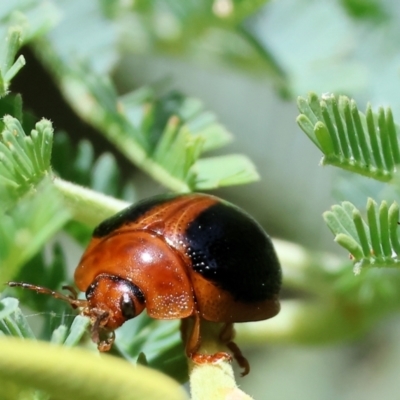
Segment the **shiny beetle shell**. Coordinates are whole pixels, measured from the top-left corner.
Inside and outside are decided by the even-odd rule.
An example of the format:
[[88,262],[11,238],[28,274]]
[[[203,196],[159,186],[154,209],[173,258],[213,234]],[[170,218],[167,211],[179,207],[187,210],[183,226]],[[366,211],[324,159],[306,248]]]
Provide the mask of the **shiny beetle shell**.
[[262,320],[275,316],[279,311],[278,295],[281,283],[281,269],[271,241],[256,221],[237,207],[216,197],[203,194],[187,194],[153,197],[125,209],[102,223],[94,230],[93,237],[75,272],[75,282],[80,290],[86,292],[89,307],[109,311],[110,315],[105,326],[112,331],[128,319],[138,315],[145,307],[150,318],[167,319],[185,318],[198,313],[200,317],[208,321],[229,323]]

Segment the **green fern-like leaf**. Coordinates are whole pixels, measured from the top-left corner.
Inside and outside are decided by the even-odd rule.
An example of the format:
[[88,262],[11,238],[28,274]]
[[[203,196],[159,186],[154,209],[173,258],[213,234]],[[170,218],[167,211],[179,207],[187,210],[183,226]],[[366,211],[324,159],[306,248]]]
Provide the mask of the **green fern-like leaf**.
[[[212,119],[206,120],[204,112],[198,107],[195,113],[182,113],[182,117],[176,115],[170,115],[155,144],[153,130],[159,116],[154,112],[155,108],[146,101],[139,103],[127,102],[125,98],[118,100],[110,83],[93,75],[86,76],[82,73],[79,78],[72,81],[69,77],[63,86],[66,94],[72,104],[78,105],[75,109],[78,113],[106,136],[125,156],[143,169],[155,179],[174,190],[183,192],[197,190],[200,186],[203,190],[215,187],[214,185],[206,187],[205,182],[213,180],[213,171],[205,180],[203,176],[200,183],[196,175],[196,164],[205,148],[209,149],[218,147],[228,140],[229,136],[223,128]],[[245,170],[240,179],[234,179],[237,175],[237,165],[228,165],[224,166],[232,168],[225,171],[226,180],[230,185],[239,184],[259,179],[252,162],[248,161],[240,166]],[[225,181],[219,180],[221,185]]]
[[393,178],[400,160],[400,152],[397,129],[390,108],[385,110],[381,107],[376,115],[368,105],[365,115],[359,111],[355,102],[344,96],[338,98],[331,94],[325,95],[320,98],[312,92],[307,99],[299,97],[298,104],[300,114],[297,121],[301,128],[324,154],[322,161],[322,165],[332,165],[373,178],[382,181],[389,181]]
[[245,156],[237,154],[223,156],[202,158],[197,161],[193,167],[196,179],[196,188],[199,190],[204,190],[237,184],[244,184],[257,178],[258,178],[258,174],[252,162]]
[[[35,340],[36,338],[26,318],[20,309],[18,299],[7,297],[0,301],[0,333],[2,333],[6,336],[10,336]],[[50,341],[55,344],[63,344],[67,346],[73,346],[77,345],[87,331],[90,322],[87,317],[83,317],[78,315],[72,323],[70,327],[62,324],[57,327],[53,332]]]
[[335,236],[335,241],[349,252],[352,260],[355,265],[355,273],[359,272],[362,267],[371,266],[387,267],[400,265],[400,243],[398,235],[399,207],[395,201],[389,208],[386,202],[383,200],[378,209],[376,203],[371,199],[369,199],[366,206],[367,221],[364,221],[359,210],[352,204],[348,202],[344,202],[340,205],[333,206],[331,211],[324,212],[324,218],[327,224]]
[[12,79],[25,64],[25,59],[21,54],[15,62],[14,59],[18,51],[22,45],[22,35],[20,27],[14,27],[9,30],[7,37],[0,41],[0,98],[6,95],[8,91],[9,86]]
[[20,1],[18,4],[4,3],[0,6],[0,18],[1,22],[0,27],[0,98],[7,95],[10,84],[12,80],[25,64],[25,57],[21,55],[15,60],[16,55],[22,46],[36,37],[44,34],[54,23],[57,19],[58,13],[54,5],[49,2],[39,2],[33,7],[31,1]]
[[38,184],[45,176],[51,175],[50,164],[53,134],[52,124],[44,119],[36,124],[36,129],[32,130],[31,135],[26,135],[19,121],[15,118],[6,115],[3,120],[4,124],[4,129],[0,136],[0,202],[5,210],[22,195],[30,190],[33,186]]
[[[48,41],[43,41],[35,48],[39,57],[54,76],[68,102],[80,116],[110,140],[125,156],[155,179],[174,191],[185,192],[201,189],[209,189],[215,186],[206,187],[205,182],[216,183],[212,176],[201,177],[201,182],[196,178],[197,162],[205,151],[219,147],[230,139],[229,133],[217,122],[212,114],[204,110],[202,104],[197,100],[181,96],[167,96],[158,100],[146,87],[139,94],[133,93],[119,97],[113,84],[104,71],[97,73],[89,57],[79,64],[71,54],[64,54],[57,40],[57,36],[53,35]],[[220,184],[240,184],[257,180],[258,176],[249,160],[240,166],[244,170],[239,176],[237,166],[222,162],[220,167],[227,168],[223,179],[219,180]]]

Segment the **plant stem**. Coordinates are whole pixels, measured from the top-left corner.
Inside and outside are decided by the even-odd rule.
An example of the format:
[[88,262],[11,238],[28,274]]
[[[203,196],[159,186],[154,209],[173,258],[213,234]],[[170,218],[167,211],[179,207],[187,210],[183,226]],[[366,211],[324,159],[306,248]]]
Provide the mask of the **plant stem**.
[[[214,364],[210,363],[196,364],[189,360],[189,371],[191,392],[192,400],[251,400],[252,398],[239,389],[235,381],[232,365],[227,359]],[[228,351],[220,341],[219,338],[222,324],[209,322],[203,320],[201,324],[201,346],[198,353],[211,354]]]
[[61,192],[68,207],[73,215],[74,219],[87,225],[93,227],[97,225],[103,220],[111,216],[129,205],[129,203],[103,194],[55,177],[53,182],[56,188]]

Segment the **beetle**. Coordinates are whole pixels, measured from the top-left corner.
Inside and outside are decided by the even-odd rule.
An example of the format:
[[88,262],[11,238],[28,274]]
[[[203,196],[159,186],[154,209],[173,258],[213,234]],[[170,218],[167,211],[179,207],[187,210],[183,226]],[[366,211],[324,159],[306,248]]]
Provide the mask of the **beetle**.
[[182,319],[181,332],[185,343],[187,356],[197,363],[216,362],[221,359],[231,359],[230,355],[224,352],[208,355],[197,353],[201,343],[200,326],[203,320],[219,323],[223,323],[220,338],[232,352],[245,374],[249,372],[249,364],[234,341],[233,323],[268,319],[276,315],[280,308],[278,296],[281,284],[281,268],[270,238],[253,218],[236,206],[215,196],[197,193],[156,196],[134,204],[101,223],[94,229],[92,238],[75,271],[74,279],[78,289],[86,294],[86,300],[78,299],[73,289],[66,286],[72,293],[68,296],[39,286],[18,282],[9,282],[9,286],[21,286],[68,301],[75,308],[80,308],[82,314],[90,317],[92,325],[91,336],[101,352],[109,350],[115,338],[114,331],[126,321],[137,316],[145,309],[152,319]]

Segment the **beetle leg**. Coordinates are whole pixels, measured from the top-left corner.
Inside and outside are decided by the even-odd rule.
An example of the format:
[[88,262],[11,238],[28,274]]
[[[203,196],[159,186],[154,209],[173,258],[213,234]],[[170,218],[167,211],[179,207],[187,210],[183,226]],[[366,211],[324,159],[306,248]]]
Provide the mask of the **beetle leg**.
[[[182,319],[181,326],[181,332],[182,338],[185,344],[185,350],[187,357],[191,357],[196,353],[199,348],[201,343],[200,330],[200,316],[197,311],[193,316],[191,321],[189,321],[189,318]],[[191,324],[192,320],[194,322]]]
[[98,343],[98,350],[101,352],[106,352],[110,350],[115,340],[115,331],[110,331],[109,334],[109,336],[99,342]]
[[250,372],[250,365],[247,359],[243,355],[239,347],[233,340],[235,333],[233,326],[233,323],[227,323],[223,328],[220,333],[220,339],[232,352],[235,359],[241,368],[243,368],[242,377],[246,375]]
[[101,310],[94,308],[90,310],[90,316],[92,320],[91,335],[92,341],[96,343],[100,352],[105,352],[110,350],[115,339],[115,332],[112,330],[110,331],[104,328],[108,321],[110,314],[108,311]]
[[201,343],[201,334],[200,330],[201,324],[201,319],[199,313],[195,313],[191,318],[193,318],[191,322],[188,318],[182,320],[181,331],[182,337],[186,346],[186,353],[187,357],[191,359],[194,363],[199,364],[204,364],[208,363],[215,364],[221,361],[231,361],[232,359],[231,355],[225,352],[219,352],[212,354],[206,354],[198,353]]
[[188,322],[189,318],[183,318],[185,319],[181,319],[180,330],[181,339],[186,346],[187,340],[187,332],[189,328],[189,326]]
[[74,308],[85,308],[87,305],[87,300],[77,299],[77,293],[73,287],[69,286],[63,286],[62,288],[70,291],[72,293],[69,295],[65,295],[62,293],[44,287],[23,282],[14,282],[10,281],[12,282],[7,282],[7,285],[11,287],[20,287],[31,290],[38,292],[36,293],[46,294],[51,296],[57,299],[60,299],[67,302]]
[[67,290],[71,293],[67,296],[72,300],[77,300],[78,298],[78,293],[75,288],[69,285],[65,285],[61,287],[63,290]]

